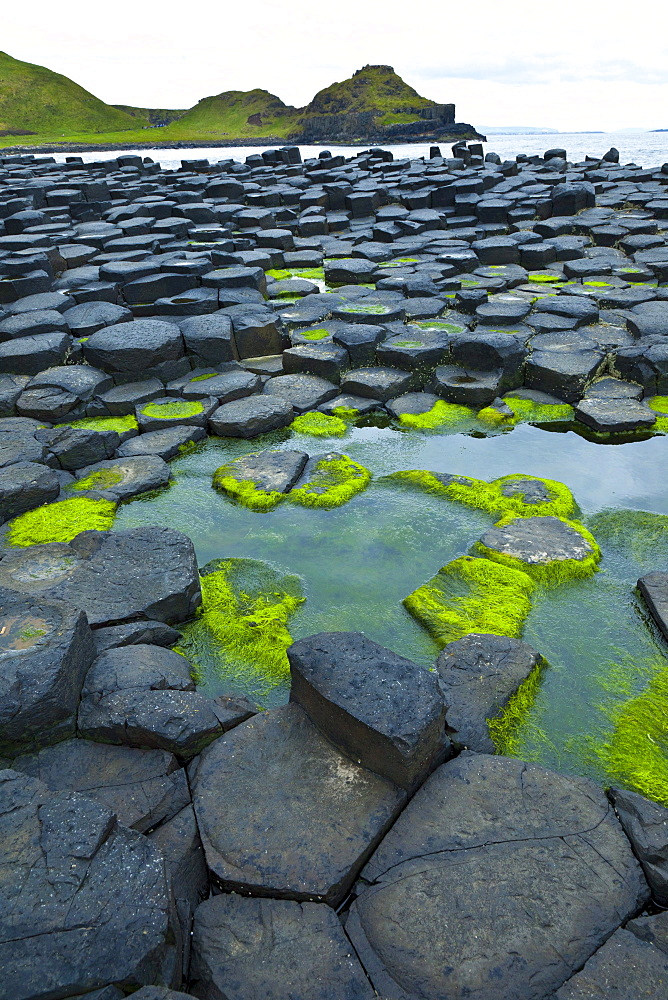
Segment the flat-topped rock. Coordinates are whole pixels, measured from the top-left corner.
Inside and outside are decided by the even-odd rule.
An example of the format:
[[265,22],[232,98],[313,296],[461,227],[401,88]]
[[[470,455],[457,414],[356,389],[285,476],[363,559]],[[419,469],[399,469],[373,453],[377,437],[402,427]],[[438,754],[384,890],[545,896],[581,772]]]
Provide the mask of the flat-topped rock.
[[495,748],[487,728],[487,720],[499,714],[517,689],[543,661],[541,655],[529,645],[519,640],[503,636],[476,634],[470,634],[447,645],[436,660],[436,670],[446,705],[446,726],[453,741],[471,750],[482,753],[495,753]]
[[627,930],[619,928],[570,980],[555,993],[556,1000],[594,1000],[599,997],[609,1000],[655,1000],[668,994],[668,955],[649,943],[640,939]]
[[2,884],[0,914],[0,964],[4,972],[0,995],[5,1000],[34,1000],[35,996],[70,997],[116,984],[130,990],[154,981],[176,986],[180,980],[180,955],[179,936],[164,858],[144,836],[119,824],[111,811],[100,802],[68,791],[52,792],[41,782],[12,770],[0,771],[0,840],[3,869],[13,875]]
[[289,996],[298,996],[302,1000],[372,1000],[374,993],[334,911],[327,906],[276,899],[256,899],[231,894],[214,896],[201,904],[195,914],[191,976],[196,995],[207,1000],[224,996],[230,1000],[281,1000]]
[[188,537],[169,528],[148,527],[116,532],[82,532],[68,544],[56,543],[9,549],[0,561],[0,585],[31,595],[39,601],[63,600],[83,609],[92,626],[116,624],[143,618],[175,623],[190,620],[201,601],[199,578],[193,544]]
[[589,542],[573,527],[556,517],[533,517],[529,518],[517,518],[504,527],[492,527],[481,536],[481,545],[499,555],[512,557],[530,565],[544,565],[550,562],[572,560],[581,561],[592,555],[594,550]]
[[127,458],[142,455],[154,455],[166,461],[172,458],[177,457],[207,436],[205,428],[179,425],[152,431],[148,431],[126,441],[118,448],[118,457]]
[[322,633],[295,642],[288,650],[291,672],[291,701],[298,703],[324,735],[352,759],[407,789],[415,788],[435,765],[445,758],[448,748],[444,732],[444,706],[436,675],[370,640],[361,633]]
[[221,476],[232,476],[235,480],[252,482],[256,488],[268,492],[287,493],[298,481],[309,457],[306,453],[297,451],[274,451],[268,450],[238,458],[219,469],[217,475]]
[[185,773],[173,755],[162,750],[109,746],[84,739],[71,739],[33,754],[19,756],[13,762],[13,768],[42,782],[53,791],[73,791],[94,798],[115,813],[120,822],[143,833],[175,815],[190,803],[190,797]]
[[624,829],[640,862],[656,903],[663,907],[668,906],[668,809],[634,792],[625,789],[611,788],[609,795]]
[[64,496],[82,496],[99,497],[116,502],[126,500],[143,493],[155,490],[167,485],[172,477],[169,467],[163,459],[157,455],[143,455],[124,457],[103,461],[76,471],[76,481],[65,487]]
[[379,995],[404,999],[428,997],[432,1000],[498,1000],[499,996],[544,1000],[563,984],[649,896],[641,869],[605,795],[590,781],[565,777],[517,760],[466,753],[437,769],[413,798],[364,870],[361,891],[351,908],[345,927]]
[[253,395],[224,404],[217,408],[210,417],[209,426],[212,433],[224,437],[234,437],[251,438],[289,425],[293,420],[295,413],[292,403],[283,398],[263,395]]
[[260,714],[219,739],[202,753],[192,777],[193,800],[208,864],[213,877],[221,889],[302,900],[324,901],[336,906],[344,897],[357,872],[404,804],[407,794],[390,781],[366,769],[344,755],[323,737],[299,706],[292,704]]
[[616,398],[588,398],[581,400],[575,409],[575,416],[583,423],[600,432],[620,432],[651,428],[655,422],[657,415],[646,403],[629,398],[618,397]]

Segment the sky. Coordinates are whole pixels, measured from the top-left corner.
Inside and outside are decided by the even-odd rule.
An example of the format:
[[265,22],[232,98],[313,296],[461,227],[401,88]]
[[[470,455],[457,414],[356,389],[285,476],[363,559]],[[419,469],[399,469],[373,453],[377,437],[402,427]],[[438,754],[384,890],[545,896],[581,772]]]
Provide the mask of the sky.
[[648,0],[637,9],[619,0],[560,0],[559,4],[532,0],[401,0],[335,0],[325,4],[303,0],[196,0],[177,3],[172,0],[115,0],[110,4],[80,0],[55,5],[52,0],[31,0],[27,7],[11,3],[3,13],[0,47],[16,58],[43,65],[68,76],[108,103],[160,108],[188,108],[202,98],[228,90],[269,89],[288,104],[304,106],[319,89],[346,78],[365,64],[389,64],[422,95],[440,103],[455,103],[457,120],[475,125],[548,127],[566,131],[668,128],[668,15],[662,0]]

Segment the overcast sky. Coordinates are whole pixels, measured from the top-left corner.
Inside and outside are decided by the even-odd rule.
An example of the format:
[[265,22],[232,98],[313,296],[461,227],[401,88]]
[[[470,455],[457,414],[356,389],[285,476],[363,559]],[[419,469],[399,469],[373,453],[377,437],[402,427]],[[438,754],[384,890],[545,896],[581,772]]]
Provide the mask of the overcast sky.
[[147,107],[188,108],[202,98],[227,90],[269,89],[287,103],[303,107],[320,88],[347,77],[363,64],[387,63],[423,95],[441,103],[456,103],[457,120],[479,125],[528,125],[570,130],[610,130],[629,127],[668,128],[668,15],[663,1],[651,0],[637,6],[617,0],[506,0],[409,0],[334,0],[320,4],[311,0],[180,0],[115,0],[107,4],[86,0],[55,4],[50,0],[33,0],[26,4],[8,4],[2,15],[1,47],[15,58],[44,65],[68,76],[105,101]]

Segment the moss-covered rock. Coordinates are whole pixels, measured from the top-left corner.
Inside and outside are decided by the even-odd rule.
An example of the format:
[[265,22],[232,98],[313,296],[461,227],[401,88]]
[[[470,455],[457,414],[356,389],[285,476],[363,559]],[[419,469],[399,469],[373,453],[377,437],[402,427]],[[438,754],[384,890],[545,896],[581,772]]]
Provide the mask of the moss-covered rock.
[[108,500],[79,497],[51,503],[23,514],[9,522],[7,535],[10,545],[22,547],[56,542],[67,543],[81,532],[90,530],[105,531],[111,529],[116,511],[116,504]]
[[313,457],[308,462],[299,485],[290,491],[288,499],[305,507],[331,508],[337,507],[347,502],[358,493],[366,489],[371,479],[371,473],[362,465],[343,454],[332,452],[327,454]]

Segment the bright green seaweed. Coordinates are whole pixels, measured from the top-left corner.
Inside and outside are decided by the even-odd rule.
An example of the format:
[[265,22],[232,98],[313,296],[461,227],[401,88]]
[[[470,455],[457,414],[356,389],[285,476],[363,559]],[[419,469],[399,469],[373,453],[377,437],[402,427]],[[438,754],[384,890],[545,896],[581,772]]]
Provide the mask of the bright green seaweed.
[[116,510],[116,504],[108,500],[79,497],[51,503],[18,516],[10,521],[8,533],[10,545],[23,547],[57,542],[68,543],[81,532],[90,530],[105,531],[112,527]]

